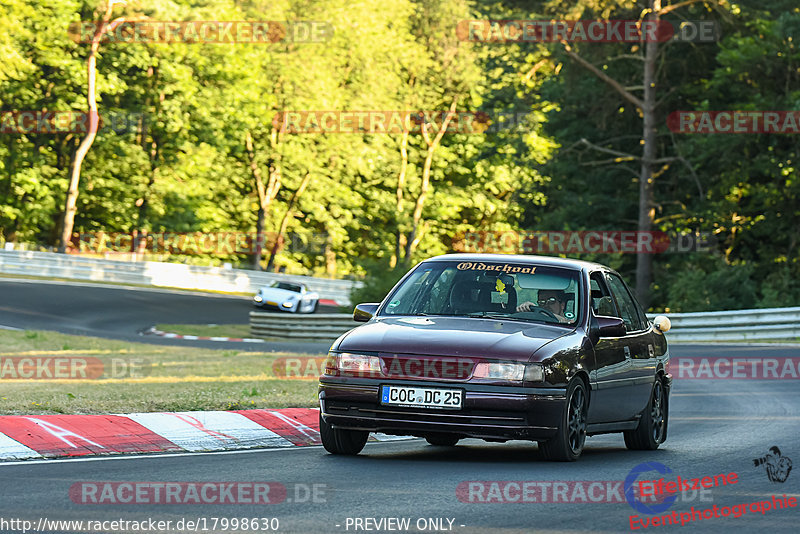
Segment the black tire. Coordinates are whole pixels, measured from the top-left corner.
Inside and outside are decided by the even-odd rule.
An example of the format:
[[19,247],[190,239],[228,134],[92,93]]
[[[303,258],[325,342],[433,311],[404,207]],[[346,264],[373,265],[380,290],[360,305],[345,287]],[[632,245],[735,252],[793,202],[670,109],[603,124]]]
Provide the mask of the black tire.
[[364,448],[370,432],[362,431],[332,428],[332,426],[325,422],[320,413],[319,423],[321,439],[324,447],[331,454],[352,455],[356,455]]
[[665,441],[666,437],[668,421],[668,401],[665,388],[662,380],[659,375],[655,382],[647,405],[640,418],[637,429],[623,432],[625,444],[629,450],[655,450]]
[[566,402],[557,434],[549,440],[538,442],[540,451],[545,459],[551,461],[574,461],[578,459],[582,452],[585,443],[588,402],[588,397],[585,384],[581,379],[575,378],[570,383],[567,389]]
[[430,435],[425,438],[428,443],[433,446],[450,447],[455,446],[461,438],[455,435],[449,434],[438,434],[434,435]]
[[310,313],[313,313],[311,314],[317,313],[317,312],[319,305],[319,301],[316,301]]

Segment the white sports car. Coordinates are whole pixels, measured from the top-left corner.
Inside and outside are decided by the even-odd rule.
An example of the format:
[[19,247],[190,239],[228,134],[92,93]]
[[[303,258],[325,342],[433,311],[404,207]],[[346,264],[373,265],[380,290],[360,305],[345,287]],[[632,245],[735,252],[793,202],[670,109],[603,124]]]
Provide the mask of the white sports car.
[[261,288],[254,297],[253,301],[255,306],[262,308],[267,308],[296,313],[312,313],[316,312],[319,302],[319,294],[308,290],[304,284],[284,281],[275,281],[269,285]]

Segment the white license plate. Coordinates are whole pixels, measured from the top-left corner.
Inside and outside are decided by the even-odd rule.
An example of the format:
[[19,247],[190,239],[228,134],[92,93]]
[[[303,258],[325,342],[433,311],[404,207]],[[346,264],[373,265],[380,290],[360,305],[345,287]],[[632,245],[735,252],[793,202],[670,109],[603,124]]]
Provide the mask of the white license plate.
[[401,386],[397,386],[381,385],[381,405],[387,405],[413,407],[418,407],[459,410],[462,406],[462,391],[454,389],[447,389]]

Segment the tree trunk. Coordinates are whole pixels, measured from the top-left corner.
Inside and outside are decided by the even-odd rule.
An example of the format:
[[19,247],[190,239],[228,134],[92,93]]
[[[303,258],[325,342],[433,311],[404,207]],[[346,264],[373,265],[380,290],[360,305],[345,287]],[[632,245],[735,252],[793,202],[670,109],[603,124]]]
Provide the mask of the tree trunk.
[[[148,141],[147,121],[143,115],[139,125],[139,141],[143,149],[147,152],[150,169],[148,180],[144,193],[138,201],[138,210],[136,236],[132,249],[135,254],[144,254],[147,247],[147,235],[150,229],[148,218],[150,192],[156,180],[160,155],[159,141],[155,133],[151,128]],[[158,70],[152,66],[148,70],[148,77],[152,78],[150,86],[153,90],[158,86]],[[158,116],[165,98],[165,93],[159,92],[158,100],[153,111],[153,116]],[[149,91],[145,108],[149,114],[151,105]]]
[[[645,44],[645,54],[643,82],[644,87],[643,102],[643,151],[641,163],[639,190],[638,230],[641,237],[643,232],[652,232],[655,214],[653,166],[657,156],[656,89],[655,73],[658,49],[658,43],[654,40],[648,40]],[[636,293],[641,304],[646,310],[650,303],[650,288],[652,281],[652,270],[653,258],[652,254],[638,252],[637,256],[636,275]],[[647,20],[657,25],[660,18],[661,0],[649,0],[649,12]]]
[[69,185],[66,197],[61,236],[58,252],[65,253],[72,236],[76,211],[77,199],[79,192],[79,183],[82,163],[96,137],[99,121],[98,111],[96,100],[96,60],[101,38],[106,31],[111,31],[125,19],[120,18],[109,24],[115,1],[108,0],[107,7],[102,19],[102,23],[97,26],[93,39],[87,63],[88,84],[87,93],[89,123],[86,136],[79,145],[71,164]]
[[421,189],[415,203],[415,208],[412,217],[412,227],[407,239],[405,254],[403,260],[405,264],[409,264],[413,254],[424,233],[420,228],[423,207],[430,187],[430,177],[433,157],[434,153],[447,129],[455,112],[457,104],[457,97],[455,97],[452,102],[448,112],[442,121],[442,123],[435,137],[431,139],[427,130],[427,123],[423,124],[422,130],[425,141],[428,146],[423,171]]
[[324,254],[326,265],[326,272],[329,278],[335,278],[337,271],[336,255],[334,251],[333,242],[333,236],[327,232],[327,227],[326,232],[327,236],[325,245]]
[[311,174],[307,173],[304,177],[300,185],[291,198],[281,222],[280,227],[270,254],[266,269],[267,272],[273,269],[275,256],[279,253],[283,246],[284,238],[288,225],[289,220],[293,212],[296,203],[310,182]]
[[281,185],[281,174],[280,159],[274,154],[277,146],[277,130],[273,127],[271,132],[270,141],[272,152],[270,159],[268,184],[264,185],[260,168],[255,159],[255,152],[251,131],[246,131],[245,140],[245,145],[248,162],[254,181],[259,200],[259,207],[257,215],[256,241],[253,262],[252,266],[254,270],[260,270],[260,266],[263,255],[265,224],[266,216],[272,202],[277,195]]
[[404,128],[401,140],[400,153],[401,151],[401,168],[398,177],[396,193],[397,224],[395,250],[390,260],[390,267],[394,268],[400,260],[405,244],[405,237],[402,231],[403,218],[402,215],[404,207],[403,202],[404,187],[408,164],[408,152],[407,148],[408,144],[409,128]]

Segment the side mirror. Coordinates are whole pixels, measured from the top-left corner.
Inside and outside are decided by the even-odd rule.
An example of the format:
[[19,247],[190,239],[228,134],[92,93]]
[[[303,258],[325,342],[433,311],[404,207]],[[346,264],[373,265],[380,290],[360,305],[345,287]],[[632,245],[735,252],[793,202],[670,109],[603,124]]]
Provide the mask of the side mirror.
[[622,337],[626,335],[626,330],[624,322],[621,318],[606,316],[597,316],[598,328],[599,337]]
[[357,305],[354,310],[353,315],[353,320],[359,322],[367,322],[373,317],[381,303],[363,303]]
[[654,318],[653,323],[655,327],[659,332],[663,334],[670,330],[671,326],[671,322],[669,318],[663,315],[659,315]]

